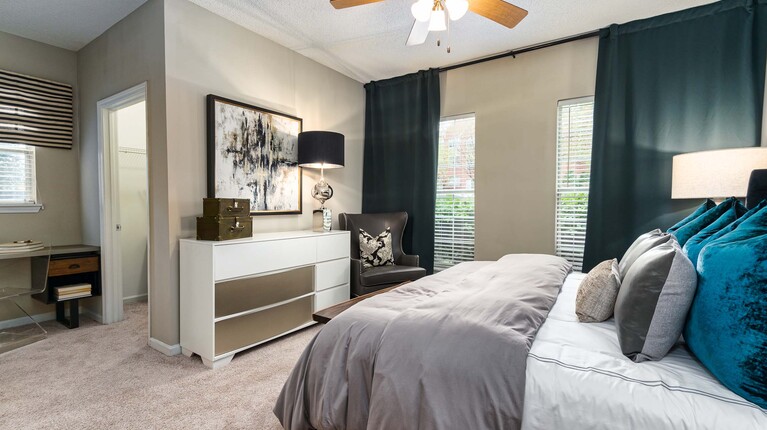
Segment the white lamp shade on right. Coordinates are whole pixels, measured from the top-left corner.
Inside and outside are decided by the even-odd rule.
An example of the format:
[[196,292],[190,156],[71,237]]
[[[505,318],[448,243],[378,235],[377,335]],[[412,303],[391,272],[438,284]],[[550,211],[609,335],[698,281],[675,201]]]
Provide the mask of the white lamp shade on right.
[[677,155],[673,157],[672,190],[672,199],[720,198],[735,197],[746,197],[750,175],[753,170],[767,168],[767,147],[749,147],[742,148],[696,152]]

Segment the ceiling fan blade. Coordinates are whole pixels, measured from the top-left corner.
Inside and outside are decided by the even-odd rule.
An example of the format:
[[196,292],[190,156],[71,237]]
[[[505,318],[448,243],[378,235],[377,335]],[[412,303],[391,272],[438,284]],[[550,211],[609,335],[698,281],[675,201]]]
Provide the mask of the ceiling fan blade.
[[384,0],[330,0],[331,5],[337,9],[340,9],[369,4],[379,2]]
[[406,43],[407,46],[411,46],[423,44],[426,40],[428,36],[429,32],[429,21],[422,22],[414,19],[414,23],[411,30],[410,34]]
[[477,14],[494,21],[509,28],[513,28],[528,15],[528,11],[519,7],[502,0],[471,0],[469,3],[469,10]]

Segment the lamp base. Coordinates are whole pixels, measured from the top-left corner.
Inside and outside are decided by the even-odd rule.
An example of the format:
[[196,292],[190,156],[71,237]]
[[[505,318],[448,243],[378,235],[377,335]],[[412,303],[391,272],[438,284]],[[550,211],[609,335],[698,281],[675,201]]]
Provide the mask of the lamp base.
[[322,208],[313,211],[313,231],[318,232],[328,232],[332,230],[332,212],[330,209],[322,207]]

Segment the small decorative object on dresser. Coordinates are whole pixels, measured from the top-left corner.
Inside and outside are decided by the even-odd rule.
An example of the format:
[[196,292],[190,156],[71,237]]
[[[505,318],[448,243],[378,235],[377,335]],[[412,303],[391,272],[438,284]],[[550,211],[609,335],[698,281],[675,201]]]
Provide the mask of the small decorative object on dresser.
[[197,218],[197,239],[218,241],[244,238],[252,236],[252,219],[250,215],[250,200],[246,199],[205,198],[203,201],[203,216]]
[[308,231],[257,234],[247,239],[225,242],[199,241],[185,238],[180,241],[180,343],[184,355],[198,354],[206,366],[215,368],[228,364],[236,353],[312,324],[312,313],[350,299],[349,278],[349,232],[343,231],[324,233]]
[[324,203],[333,196],[333,189],[324,179],[324,169],[344,168],[344,136],[339,133],[327,131],[310,131],[300,133],[298,137],[298,163],[300,167],[320,169],[321,177],[319,182],[312,188],[312,197],[318,200],[321,205],[319,211],[314,212],[322,218],[322,231],[328,231],[332,230],[332,213],[330,209],[324,207]]
[[252,215],[287,214],[302,214],[301,197],[301,170],[297,162],[298,157],[297,140],[302,128],[302,119],[212,95],[207,96],[208,183],[208,197],[233,197],[250,199]]

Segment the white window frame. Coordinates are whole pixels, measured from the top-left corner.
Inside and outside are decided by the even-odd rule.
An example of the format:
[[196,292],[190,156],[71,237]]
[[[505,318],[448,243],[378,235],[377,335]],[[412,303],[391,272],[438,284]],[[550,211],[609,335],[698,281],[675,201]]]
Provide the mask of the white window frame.
[[[471,191],[474,197],[474,219],[471,221],[474,226],[474,232],[472,236],[472,242],[471,246],[472,250],[472,254],[470,259],[452,259],[451,262],[454,265],[466,261],[473,261],[475,256],[476,234],[476,181],[473,182]],[[464,114],[444,117],[440,118],[440,127],[443,122],[452,121],[470,118],[474,120],[474,143],[474,150],[476,156],[476,115],[473,113]],[[437,260],[437,223],[435,218],[435,272],[447,269],[449,266],[437,266],[436,262]],[[440,194],[455,194],[455,191],[449,191],[441,192],[437,189],[437,200]],[[476,173],[476,157],[475,159],[474,168]]]
[[[559,100],[557,107],[556,138],[556,158],[555,197],[556,201],[555,208],[555,228],[554,241],[556,255],[566,258],[573,264],[573,269],[578,271],[582,270],[583,256],[585,240],[588,204],[583,209],[582,215],[577,218],[577,224],[574,228],[582,231],[582,238],[580,242],[576,239],[569,243],[563,243],[567,240],[561,236],[576,236],[572,232],[568,235],[561,235],[560,227],[564,222],[560,208],[560,199],[562,195],[568,193],[568,191],[563,191],[563,183],[560,182],[560,174],[561,162],[560,151],[562,151],[563,142],[560,142],[560,126],[562,113],[562,108],[578,104],[592,103],[592,122],[593,120],[593,110],[594,96],[589,96],[571,99]],[[582,188],[578,191],[569,191],[569,193],[581,193],[585,191],[588,201],[588,197],[590,178],[584,190]],[[590,161],[592,148],[590,144],[588,158]],[[593,121],[592,123],[591,132],[593,145]],[[591,166],[589,160],[589,176],[591,172]],[[572,222],[567,223],[572,225]]]
[[30,173],[31,183],[30,185],[31,193],[29,201],[7,202],[0,202],[0,213],[5,214],[32,213],[36,213],[43,209],[43,205],[39,203],[37,193],[36,160],[36,147],[28,145],[13,144],[0,142],[0,151],[13,151],[24,152],[27,156],[31,158],[30,163]]

